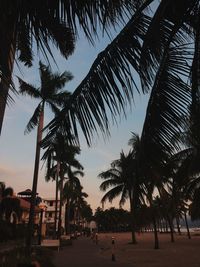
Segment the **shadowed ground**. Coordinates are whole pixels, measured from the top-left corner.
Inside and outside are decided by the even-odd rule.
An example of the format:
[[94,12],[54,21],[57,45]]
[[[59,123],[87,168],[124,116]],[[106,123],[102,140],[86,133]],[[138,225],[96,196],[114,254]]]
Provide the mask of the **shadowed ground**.
[[[111,244],[109,248],[103,247],[101,247],[101,240],[98,245],[92,242],[92,240],[88,238],[83,237],[79,237],[79,239],[73,241],[73,245],[63,248],[59,252],[55,252],[54,263],[56,267],[81,267],[85,266],[90,267],[114,267],[112,266],[121,267],[133,267],[133,265],[129,265],[129,264],[124,265],[124,263],[119,261],[116,256],[116,261],[112,261],[112,259]],[[107,257],[102,257],[103,250],[106,250],[107,248],[110,252]]]
[[[107,233],[105,234],[99,234],[99,244],[97,245],[92,242],[90,238],[83,237],[79,237],[79,239],[73,241],[73,245],[63,248],[59,253],[55,252],[54,262],[56,267],[109,267],[113,266],[120,267],[189,267],[187,266],[196,267],[200,267],[200,236],[196,234],[192,233],[192,238],[190,241],[184,233],[180,236],[176,234],[175,237],[176,243],[170,243],[170,234],[159,234],[160,246],[159,250],[154,250],[154,238],[153,233],[148,233],[137,235],[138,245],[133,245],[129,244],[131,236],[131,233]],[[115,262],[111,261],[112,252],[111,239],[113,235],[115,238],[115,252],[116,260]]]

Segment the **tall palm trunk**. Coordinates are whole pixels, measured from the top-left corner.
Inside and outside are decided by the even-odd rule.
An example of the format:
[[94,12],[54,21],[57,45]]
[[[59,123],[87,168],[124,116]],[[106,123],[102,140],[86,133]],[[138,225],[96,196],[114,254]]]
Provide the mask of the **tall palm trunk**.
[[57,234],[56,235],[57,227],[57,220],[58,204],[58,182],[59,176],[60,164],[61,163],[57,162],[57,166],[56,179],[56,190],[55,194],[56,192],[55,197],[55,210],[54,225],[54,238],[56,238]]
[[157,227],[155,215],[153,210],[152,217],[152,219],[154,231],[154,243],[155,241],[154,245],[154,249],[159,249],[159,243],[158,236]]
[[132,194],[133,193],[129,192],[130,205],[131,219],[131,228],[132,242],[133,244],[137,244],[135,233],[135,219],[134,212],[135,214],[134,210],[133,199]]
[[[191,110],[191,118],[192,123],[191,128],[192,132],[195,132],[192,134],[196,134],[199,133],[199,96],[200,76],[200,28],[198,27],[196,28],[195,37],[195,47],[194,51],[195,51],[193,60],[192,69],[192,88],[191,93],[192,97]],[[198,14],[198,19],[196,22],[198,26],[200,22],[200,9],[199,7]]]
[[66,233],[69,234],[70,234],[70,202],[69,198],[67,198],[66,205],[65,219],[65,223]]
[[2,72],[2,77],[4,77],[0,79],[0,134],[1,134],[4,115],[5,113],[6,104],[8,96],[9,88],[12,78],[12,74],[14,62],[16,47],[16,41],[15,26],[15,22],[13,22],[13,18],[4,18],[8,20],[8,23],[6,23],[7,27],[3,29],[1,28],[0,35],[1,33],[1,47],[3,47],[0,52],[0,72]]
[[178,216],[176,216],[176,220],[177,228],[179,235],[181,235],[180,225],[180,221]]
[[40,145],[42,138],[42,132],[44,121],[44,104],[43,102],[41,112],[40,114],[38,127],[37,134],[36,148],[35,159],[34,173],[33,177],[32,192],[29,215],[28,231],[26,243],[28,251],[30,254],[32,240],[33,228],[34,224],[35,206],[37,189],[38,177],[39,166],[40,156]]
[[186,212],[184,212],[185,221],[186,225],[188,238],[191,239],[191,237],[188,224]]
[[62,238],[61,237],[61,233],[62,221],[62,212],[63,196],[63,186],[64,174],[62,169],[62,165],[61,164],[60,177],[60,202],[59,213],[58,228],[58,239]]
[[66,200],[65,209],[65,234],[68,234],[68,223],[67,225],[68,222],[68,218],[67,220],[68,216],[67,217],[68,204]]
[[173,244],[175,242],[174,237],[174,232],[173,221],[171,217],[172,216],[168,216],[167,218],[169,225],[170,229],[171,241]]

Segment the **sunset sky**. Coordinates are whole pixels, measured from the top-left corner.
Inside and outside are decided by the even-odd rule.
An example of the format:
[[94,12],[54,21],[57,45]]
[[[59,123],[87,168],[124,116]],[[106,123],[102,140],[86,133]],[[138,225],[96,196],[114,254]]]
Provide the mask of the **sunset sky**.
[[[19,96],[14,96],[15,102],[7,107],[6,113],[3,126],[2,134],[0,138],[0,181],[4,181],[7,186],[13,186],[15,193],[32,187],[33,168],[35,152],[36,130],[32,131],[29,135],[24,135],[24,130],[26,125],[38,103],[31,98]],[[99,185],[102,181],[96,177],[100,172],[109,168],[111,161],[117,159],[121,150],[128,151],[128,141],[131,136],[131,130],[140,134],[144,118],[147,99],[144,95],[138,96],[135,91],[135,103],[132,110],[127,109],[127,120],[123,117],[118,119],[118,126],[114,125],[111,129],[111,137],[107,140],[103,140],[100,133],[99,137],[95,136],[92,147],[88,148],[83,136],[80,133],[81,149],[82,151],[79,160],[84,167],[85,177],[80,179],[85,190],[89,195],[87,200],[91,205],[93,209],[97,208],[100,204],[103,193],[99,191]],[[54,54],[58,67],[51,61],[52,70],[62,72],[66,70],[73,74],[74,79],[65,86],[67,90],[73,91],[84,77],[87,73],[98,52],[102,50],[108,42],[108,38],[102,38],[102,41],[96,44],[96,47],[92,47],[84,37],[85,36],[81,36],[76,45],[75,52],[67,61],[60,57],[58,51],[54,49]],[[38,64],[38,58],[35,62],[34,67],[29,69],[22,66],[19,68],[15,66],[14,75],[20,76],[24,80],[39,87]],[[55,193],[55,183],[46,183],[44,180],[44,174],[45,166],[40,171],[39,178],[38,191],[41,197],[53,197]],[[52,118],[52,114],[47,110],[45,116],[47,122]],[[117,200],[113,205],[117,206]],[[110,204],[105,206],[110,207]],[[16,87],[18,86],[16,81]],[[43,59],[45,65],[46,63]]]

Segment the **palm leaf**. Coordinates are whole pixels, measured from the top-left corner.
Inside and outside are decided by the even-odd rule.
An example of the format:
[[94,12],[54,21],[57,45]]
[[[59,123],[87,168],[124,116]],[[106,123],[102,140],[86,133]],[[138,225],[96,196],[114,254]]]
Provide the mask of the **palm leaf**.
[[119,203],[120,207],[124,205],[126,201],[129,197],[128,192],[127,190],[123,190],[121,195]]
[[23,95],[27,95],[33,98],[37,98],[37,99],[41,98],[40,92],[39,92],[38,88],[36,88],[32,85],[27,83],[20,78],[18,76],[19,86],[19,92]]
[[10,93],[8,93],[8,87],[16,96],[18,93],[12,80],[11,82],[10,79],[9,79],[5,76],[3,72],[2,73],[0,68],[0,81],[2,81],[3,86],[1,88],[0,93],[0,97],[6,104],[13,103],[14,101],[14,100]]
[[55,115],[55,117],[58,113],[59,115],[60,110],[55,104],[50,101],[48,101],[47,104],[51,109],[51,110]]
[[105,181],[101,183],[100,188],[101,191],[105,191],[110,187],[118,186],[119,185],[123,185],[123,181],[119,181],[114,178],[113,179],[111,174],[110,178],[111,177],[110,179],[108,179]]
[[18,29],[17,47],[18,55],[18,59],[22,62],[24,62],[26,66],[30,67],[32,66],[33,56],[32,43],[32,39],[30,34],[28,25],[25,23],[21,24],[19,24]]
[[56,73],[52,73],[50,66],[48,66],[44,65],[40,60],[39,64],[39,68],[41,83],[41,94],[46,100],[51,99],[52,94],[53,95],[56,95],[60,89],[62,89],[65,85],[66,82],[70,81],[73,77],[71,73],[69,72],[65,72],[61,74]]
[[188,39],[189,39],[187,28],[183,24],[183,20],[188,17],[194,4],[195,0],[190,1],[190,4],[187,0],[183,0],[179,6],[178,2],[170,1],[161,1],[157,9],[153,15],[153,17],[146,33],[142,47],[140,63],[140,76],[143,89],[144,92],[149,91],[152,86],[154,82],[155,77],[165,51],[169,49],[169,47],[172,43],[176,46],[179,46],[185,43],[185,38],[189,43]]
[[124,22],[124,16],[131,14],[136,7],[140,5],[143,1],[120,0],[112,1],[113,0],[106,1],[102,0],[98,1],[96,0],[92,1],[88,0],[84,1],[79,0],[73,1],[69,1],[61,0],[61,6],[57,6],[57,12],[61,12],[66,19],[69,26],[77,33],[78,27],[81,27],[85,34],[88,39],[93,43],[94,37],[98,36],[97,28],[100,27],[100,29],[104,31],[110,28],[111,25],[116,25],[119,21]]
[[65,107],[61,113],[50,125],[51,132],[55,131],[62,121],[63,127],[67,127],[71,129],[71,134],[78,138],[77,127],[77,123],[79,124],[84,134],[88,144],[90,145],[93,132],[96,132],[99,127],[104,136],[109,135],[108,111],[109,109],[111,117],[115,120],[115,116],[123,111],[128,101],[130,104],[133,97],[133,89],[138,89],[132,76],[132,68],[138,72],[139,61],[141,46],[140,41],[144,36],[147,28],[149,24],[150,18],[141,13],[141,17],[137,16],[132,19],[124,29],[104,51],[99,54],[86,77],[77,88],[74,92],[70,101],[67,101]]
[[[174,150],[174,142],[172,146],[171,141],[174,137],[182,128],[185,123],[184,119],[186,114],[188,113],[190,100],[190,87],[177,75],[177,71],[183,75],[189,72],[188,60],[191,53],[184,46],[176,47],[171,46],[165,56],[157,74],[151,94],[146,113],[141,140],[144,150],[145,148],[146,157],[152,160],[161,162],[161,160],[165,153],[170,153]],[[178,145],[175,146],[178,150]]]
[[[17,2],[12,5],[8,3],[0,4],[0,8],[5,12],[5,17],[11,15],[17,23],[17,28],[19,32],[17,39],[19,53],[19,57],[26,65],[30,66],[32,61],[32,45],[34,40],[38,48],[38,51],[41,51],[48,61],[48,52],[54,59],[49,43],[54,44],[60,51],[64,57],[68,57],[73,52],[75,39],[74,33],[78,35],[78,29],[81,27],[88,39],[93,43],[95,37],[99,31],[96,31],[100,25],[101,30],[107,30],[111,25],[115,25],[120,21],[124,21],[125,14],[130,14],[134,8],[140,1],[134,1],[128,0],[124,1],[120,0],[112,1],[89,1],[91,0],[83,1],[78,0],[72,1],[60,0],[55,2],[44,1],[42,7],[40,2],[36,1],[30,4],[29,2]],[[7,16],[6,12],[10,12]]]
[[111,177],[114,179],[119,180],[120,180],[120,177],[121,171],[115,168],[112,168],[104,172],[102,172],[97,176],[102,179],[107,179]]
[[71,93],[66,91],[60,91],[62,92],[58,92],[54,95],[51,95],[51,99],[48,100],[48,104],[52,105],[50,104],[52,104],[56,105],[60,107],[64,107],[64,105],[66,102],[66,101],[70,99]]
[[34,113],[28,123],[25,130],[25,134],[29,133],[32,130],[38,125],[39,117],[41,113],[42,109],[42,107],[41,103],[40,103],[35,110]]
[[102,203],[106,202],[108,200],[110,202],[114,201],[112,200],[114,199],[122,193],[123,185],[118,185],[120,186],[117,186],[113,188],[106,193],[101,200]]

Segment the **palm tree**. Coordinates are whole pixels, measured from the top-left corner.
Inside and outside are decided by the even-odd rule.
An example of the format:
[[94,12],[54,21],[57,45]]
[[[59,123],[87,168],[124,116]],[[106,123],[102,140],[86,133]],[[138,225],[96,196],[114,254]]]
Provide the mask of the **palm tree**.
[[70,211],[72,207],[71,207],[74,200],[74,196],[78,190],[80,192],[82,187],[79,179],[78,176],[82,176],[81,177],[85,174],[80,170],[78,170],[72,171],[70,167],[69,167],[67,171],[67,177],[64,179],[66,180],[63,188],[63,200],[66,201],[65,208],[65,229],[67,234],[71,233],[70,232]]
[[4,182],[0,182],[0,203],[2,199],[4,194],[5,187],[5,183]]
[[111,201],[118,196],[120,196],[120,206],[124,204],[127,198],[130,202],[131,218],[132,242],[134,244],[136,244],[135,230],[136,222],[136,212],[137,208],[141,202],[144,202],[144,190],[142,182],[137,174],[137,165],[136,158],[131,150],[126,156],[122,150],[120,155],[120,159],[116,160],[111,163],[111,169],[108,170],[99,174],[99,177],[105,180],[100,186],[101,191],[105,191],[109,188],[112,187],[102,198],[101,203],[107,200]]
[[[146,201],[150,207],[148,211],[151,218],[151,222],[153,223],[155,244],[153,248],[158,249],[159,247],[159,243],[157,231],[157,220],[158,208],[154,199],[154,192],[156,188],[160,191],[163,187],[163,183],[166,181],[163,178],[164,168],[168,155],[165,149],[160,149],[159,145],[154,142],[153,138],[150,138],[149,133],[151,130],[150,126],[148,125],[148,121],[147,116],[143,126],[141,137],[134,133],[133,132],[128,144],[132,146],[132,151],[135,161],[137,178],[139,176],[143,186],[142,185],[143,194],[145,195]],[[157,155],[154,159],[154,152]],[[149,127],[147,129],[147,124]],[[153,157],[151,154],[152,151]]]
[[88,222],[90,222],[92,220],[93,212],[91,207],[90,204],[87,203],[87,201],[84,201],[84,204],[81,209],[82,225],[84,227],[85,227],[85,223]]
[[[57,223],[58,205],[58,192],[59,174],[60,167],[59,163],[55,164],[53,160],[52,163],[52,167],[51,164],[47,158],[47,163],[48,161],[46,168],[45,181],[47,182],[51,181],[51,180],[56,182],[55,199],[55,207],[54,224],[54,232],[53,236],[56,240],[57,234],[56,235],[57,228]],[[51,155],[48,156],[51,157]]]
[[11,222],[11,217],[14,213],[14,223],[15,225],[17,218],[19,221],[21,214],[20,200],[18,198],[14,197],[14,192],[13,188],[9,187],[4,187],[5,183],[4,186],[2,183],[3,187],[1,188],[4,188],[2,196],[3,197],[0,203],[0,218],[5,217],[6,222],[9,223]]
[[81,216],[81,212],[83,208],[84,208],[87,203],[85,199],[86,197],[87,199],[88,195],[86,192],[83,192],[83,187],[81,186],[82,187],[78,188],[74,191],[74,195],[72,197],[72,204],[74,207],[74,224],[76,225],[80,225]]
[[101,0],[97,2],[91,1],[82,1],[76,0],[72,2],[67,0],[63,1],[45,1],[41,7],[41,2],[35,1],[18,1],[14,3],[3,1],[0,5],[0,9],[2,13],[0,21],[0,35],[1,39],[0,60],[0,71],[6,79],[1,79],[0,88],[0,131],[1,133],[2,124],[9,87],[11,82],[14,62],[16,59],[22,62],[27,66],[30,67],[34,58],[33,47],[36,46],[38,51],[42,53],[48,61],[48,54],[54,59],[52,52],[52,44],[58,49],[63,57],[67,58],[73,51],[75,39],[78,35],[78,29],[82,29],[90,43],[94,44],[95,37],[99,34],[98,30],[107,32],[111,25],[115,25],[124,19],[124,14],[128,14],[133,5],[131,0],[124,1],[120,0],[115,1],[111,0],[107,1]]
[[[56,167],[59,172],[60,182],[59,180],[60,200],[59,216],[58,221],[58,236],[60,239],[61,233],[61,216],[63,201],[63,185],[65,177],[65,173],[68,173],[71,166],[72,167],[79,169],[77,170],[82,170],[83,168],[79,161],[74,156],[80,153],[80,149],[79,147],[70,145],[68,142],[67,136],[63,135],[61,134],[63,133],[57,133],[51,140],[47,139],[44,139],[42,145],[43,148],[46,148],[46,150],[42,158],[42,159],[47,160],[47,166],[51,166],[52,162],[57,161],[57,165]],[[57,168],[58,166],[59,164],[59,168]]]
[[34,210],[36,197],[38,177],[39,166],[40,156],[40,145],[42,138],[42,133],[44,121],[44,109],[47,104],[50,107],[54,113],[58,112],[60,105],[61,107],[65,98],[69,97],[69,93],[60,90],[64,87],[66,82],[72,79],[72,75],[68,72],[65,72],[61,74],[53,74],[50,69],[50,68],[44,65],[40,61],[40,65],[39,72],[40,70],[41,87],[37,88],[31,85],[20,79],[19,78],[20,88],[20,93],[40,100],[39,104],[35,110],[33,115],[27,125],[25,132],[29,132],[37,126],[38,126],[37,133],[36,148],[34,169],[32,189],[31,205],[30,209],[29,222],[29,233],[27,241],[27,245],[31,243],[30,237],[31,239],[31,230],[33,226],[34,214]]

